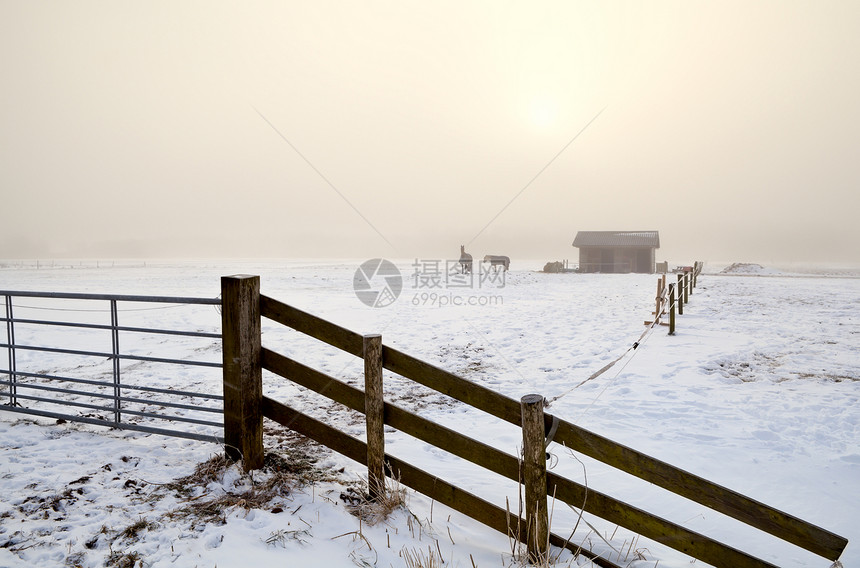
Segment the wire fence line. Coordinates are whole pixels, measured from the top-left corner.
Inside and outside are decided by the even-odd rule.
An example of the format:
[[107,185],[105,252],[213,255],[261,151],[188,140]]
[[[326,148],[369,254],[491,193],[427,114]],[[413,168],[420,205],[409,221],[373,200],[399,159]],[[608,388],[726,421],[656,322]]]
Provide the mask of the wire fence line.
[[[132,313],[187,306],[213,306],[220,310],[220,299],[180,297],[16,291],[0,290],[5,306],[0,318],[5,326],[5,337],[0,336],[0,354],[5,350],[5,367],[0,369],[0,409],[17,413],[207,441],[223,442],[223,397],[221,393],[220,322],[210,330],[170,329],[162,325],[121,325],[120,317],[129,318]],[[193,368],[204,384],[207,377],[212,379],[208,392],[176,388],[175,375],[186,373]],[[180,355],[154,356],[151,344],[166,337],[175,344],[172,349]],[[187,356],[187,350],[197,353],[217,352],[218,357]]]

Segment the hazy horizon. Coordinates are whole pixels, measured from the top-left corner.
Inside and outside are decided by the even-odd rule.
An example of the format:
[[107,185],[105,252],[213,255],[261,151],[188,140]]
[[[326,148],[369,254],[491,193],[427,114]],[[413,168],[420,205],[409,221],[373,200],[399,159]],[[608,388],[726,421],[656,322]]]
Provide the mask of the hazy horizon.
[[860,144],[860,2],[768,2],[542,3],[247,3],[138,3],[88,2],[0,3],[0,43],[5,86],[0,113],[0,259],[110,258],[455,258],[462,243],[475,257],[501,253],[515,258],[577,261],[572,239],[581,230],[660,231],[657,261],[856,263],[860,232],[860,165],[855,155]]

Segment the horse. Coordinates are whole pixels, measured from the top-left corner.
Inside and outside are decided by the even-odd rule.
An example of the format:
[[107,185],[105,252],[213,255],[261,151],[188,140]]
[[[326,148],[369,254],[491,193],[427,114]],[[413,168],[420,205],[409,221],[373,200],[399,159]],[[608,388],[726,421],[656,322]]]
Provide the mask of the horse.
[[465,252],[465,248],[464,245],[461,245],[461,250],[459,264],[460,262],[462,273],[471,273],[472,271],[473,260],[471,254]]
[[510,265],[510,258],[506,256],[486,255],[483,260],[485,262],[489,262],[491,266],[496,270],[501,266],[505,272],[508,270]]

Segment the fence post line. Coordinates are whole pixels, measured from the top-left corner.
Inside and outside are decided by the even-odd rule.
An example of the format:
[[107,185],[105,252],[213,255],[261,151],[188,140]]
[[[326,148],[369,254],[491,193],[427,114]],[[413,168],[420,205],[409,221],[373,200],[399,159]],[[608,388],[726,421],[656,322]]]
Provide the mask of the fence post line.
[[384,460],[384,420],[382,348],[382,335],[363,335],[363,351],[365,382],[365,408],[367,439],[368,488],[371,499],[383,498],[385,491]]
[[675,331],[675,318],[676,320],[675,312],[676,308],[675,303],[675,287],[674,283],[669,283],[669,304],[670,308],[669,313],[669,335],[674,335]]
[[689,304],[689,297],[691,282],[690,272],[684,272],[684,302]]
[[547,487],[544,406],[544,396],[537,394],[530,394],[521,397],[521,408],[523,439],[523,476],[525,488],[526,537],[529,562],[540,563],[548,559],[548,533]]
[[222,334],[225,453],[234,460],[243,459],[244,470],[248,471],[261,468],[263,464],[262,424],[263,418],[261,405],[262,401],[260,288],[260,276],[237,275],[221,277],[222,301]]

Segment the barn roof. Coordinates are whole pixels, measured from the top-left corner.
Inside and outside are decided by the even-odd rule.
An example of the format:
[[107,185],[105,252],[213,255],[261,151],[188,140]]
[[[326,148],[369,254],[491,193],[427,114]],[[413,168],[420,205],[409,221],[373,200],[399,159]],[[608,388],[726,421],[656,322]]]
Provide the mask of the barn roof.
[[658,231],[579,231],[576,236],[572,246],[577,247],[635,247],[658,248],[660,247]]

